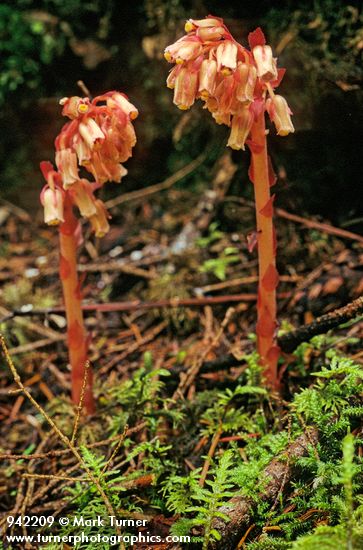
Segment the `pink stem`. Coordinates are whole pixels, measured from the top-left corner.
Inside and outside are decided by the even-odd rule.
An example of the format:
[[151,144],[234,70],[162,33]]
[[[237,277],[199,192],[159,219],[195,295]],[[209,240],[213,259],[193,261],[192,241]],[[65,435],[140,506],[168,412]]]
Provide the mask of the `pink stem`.
[[[87,359],[87,341],[83,318],[81,299],[80,284],[77,274],[77,237],[76,232],[78,223],[73,213],[72,204],[66,193],[64,208],[64,222],[60,227],[60,276],[62,284],[67,322],[67,329],[69,356],[71,367],[72,395],[72,400],[77,406],[80,401],[85,374],[85,367]],[[94,413],[94,402],[92,388],[92,373],[89,367],[84,395],[84,405],[88,414]]]

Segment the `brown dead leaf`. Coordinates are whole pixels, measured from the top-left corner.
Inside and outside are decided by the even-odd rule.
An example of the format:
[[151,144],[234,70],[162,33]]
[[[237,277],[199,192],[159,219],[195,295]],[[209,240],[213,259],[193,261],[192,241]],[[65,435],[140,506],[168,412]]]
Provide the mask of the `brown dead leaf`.
[[322,291],[322,295],[332,294],[336,293],[340,287],[344,284],[344,282],[343,278],[339,276],[337,276],[330,278],[324,285]]
[[308,293],[309,299],[313,299],[311,300],[318,298],[322,291],[323,285],[320,283],[315,283],[310,289]]

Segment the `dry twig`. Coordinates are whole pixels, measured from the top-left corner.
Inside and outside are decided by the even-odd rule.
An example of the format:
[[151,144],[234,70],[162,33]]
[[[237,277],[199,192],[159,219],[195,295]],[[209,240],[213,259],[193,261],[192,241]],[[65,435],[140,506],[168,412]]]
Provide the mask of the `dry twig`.
[[322,334],[363,314],[363,295],[352,302],[341,308],[335,310],[315,319],[313,322],[298,328],[281,336],[278,340],[279,345],[284,352],[291,353],[301,342],[308,341],[315,335]]
[[[7,363],[13,376],[15,382],[23,392],[24,394],[47,422],[63,444],[69,448],[70,452],[74,455],[81,467],[85,472],[90,480],[96,487],[105,504],[109,514],[115,516],[116,514],[110,501],[99,481],[92,471],[87,465],[83,457],[71,441],[59,428],[53,420],[38,403],[23,384],[12,360],[5,342],[4,336],[0,334],[0,346],[4,354]],[[122,535],[119,527],[116,527],[116,531],[118,535]],[[120,548],[124,550],[125,548],[123,543],[120,543]]]
[[79,402],[76,411],[75,421],[71,438],[71,443],[74,445],[78,430],[80,417],[83,408],[83,404],[88,375],[89,377],[90,362],[86,360],[83,380]]
[[186,373],[181,373],[180,377],[180,381],[178,387],[174,393],[172,399],[172,401],[183,395],[186,389],[192,384],[199,372],[201,368],[203,363],[210,352],[218,343],[223,333],[231,318],[235,311],[234,308],[229,308],[226,313],[219,330],[209,346],[207,346],[203,353],[201,357],[197,358]]
[[213,457],[221,436],[222,434],[222,428],[220,427],[215,433],[212,439],[212,441],[209,449],[208,454],[205,460],[199,481],[199,485],[202,487],[204,486],[205,480],[207,476],[211,461]]
[[[64,455],[70,453],[70,448],[65,449],[53,450],[43,453],[35,453],[27,455],[20,454],[4,453],[0,453],[0,460],[24,460],[43,459],[47,459],[55,457]],[[119,439],[121,435],[117,435],[110,438],[88,444],[87,448],[94,448],[104,446],[108,446]],[[141,423],[131,428],[127,429],[126,436],[129,436],[142,430],[147,426],[147,422],[141,422]],[[79,450],[79,446],[75,448]]]

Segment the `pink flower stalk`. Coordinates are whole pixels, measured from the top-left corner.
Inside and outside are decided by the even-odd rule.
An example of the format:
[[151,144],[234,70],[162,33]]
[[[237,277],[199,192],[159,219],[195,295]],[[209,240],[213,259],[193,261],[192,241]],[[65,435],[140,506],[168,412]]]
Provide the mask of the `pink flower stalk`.
[[[41,193],[41,202],[44,207],[44,221],[49,225],[59,225],[60,243],[60,272],[66,311],[69,354],[72,371],[72,399],[77,406],[80,400],[85,373],[88,346],[82,313],[80,283],[78,279],[76,259],[77,247],[81,239],[81,227],[74,213],[74,207],[78,209],[81,217],[88,219],[97,238],[103,236],[109,231],[108,214],[102,201],[95,196],[95,191],[107,181],[120,182],[127,172],[122,163],[132,156],[132,149],[137,141],[132,122],[138,115],[138,111],[129,101],[126,95],[115,91],[97,97],[91,101],[87,98],[74,97],[61,99],[60,104],[64,106],[62,113],[71,120],[63,128],[55,141],[56,152],[55,159],[57,169],[49,162],[43,161],[40,166],[44,177],[47,183]],[[95,411],[92,390],[92,374],[89,369],[84,396],[84,403],[88,413]],[[80,166],[93,176],[92,180],[88,180],[79,174]]]
[[236,150],[243,149],[247,144],[251,152],[251,164],[249,173],[255,192],[259,263],[259,287],[257,308],[258,316],[257,325],[258,349],[268,384],[273,387],[278,387],[277,364],[279,352],[275,337],[277,325],[276,318],[276,289],[278,282],[278,274],[276,268],[276,243],[273,225],[273,199],[269,189],[276,181],[267,152],[265,116],[267,112],[279,135],[285,136],[294,131],[290,115],[291,111],[285,99],[279,95],[275,95],[274,90],[280,83],[285,71],[278,68],[270,46],[266,45],[264,34],[259,28],[249,35],[249,50],[234,39],[221,18],[209,16],[201,20],[188,20],[185,26],[186,35],[165,49],[165,59],[174,65],[167,78],[167,86],[174,90],[174,105],[183,110],[190,108],[200,98],[218,124],[224,124],[232,128],[227,145]]

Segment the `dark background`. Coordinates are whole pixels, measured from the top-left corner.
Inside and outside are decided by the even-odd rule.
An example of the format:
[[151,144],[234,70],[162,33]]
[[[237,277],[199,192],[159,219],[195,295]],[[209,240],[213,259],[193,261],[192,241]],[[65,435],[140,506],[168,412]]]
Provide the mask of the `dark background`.
[[[202,18],[209,13],[223,17],[236,38],[246,45],[248,32],[261,25],[279,59],[279,66],[287,67],[287,73],[279,90],[287,99],[294,113],[295,134],[281,139],[271,130],[270,149],[279,180],[277,204],[299,214],[314,214],[356,232],[362,227],[360,190],[362,169],[362,106],[361,99],[363,35],[360,3],[333,0],[272,2],[264,1],[182,1],[147,0],[136,2],[61,0],[17,0],[0,4],[0,93],[1,111],[0,160],[1,164],[0,185],[1,196],[36,213],[39,209],[38,195],[43,183],[38,168],[39,160],[54,158],[53,141],[63,122],[58,101],[63,96],[82,95],[76,83],[81,78],[94,95],[114,88],[125,92],[139,109],[140,115],[136,122],[138,141],[133,157],[127,164],[129,174],[122,184],[122,190],[136,189],[160,181],[207,149],[207,159],[198,171],[181,183],[196,191],[208,186],[210,169],[225,149],[229,129],[215,125],[209,114],[196,105],[188,112],[181,112],[172,103],[172,92],[166,88],[165,81],[169,68],[162,55],[164,47],[182,35],[185,18]],[[251,197],[251,188],[247,180],[248,153],[233,152],[233,160],[240,165],[232,185],[231,194]],[[111,196],[120,193],[121,188],[110,184],[107,193]]]

